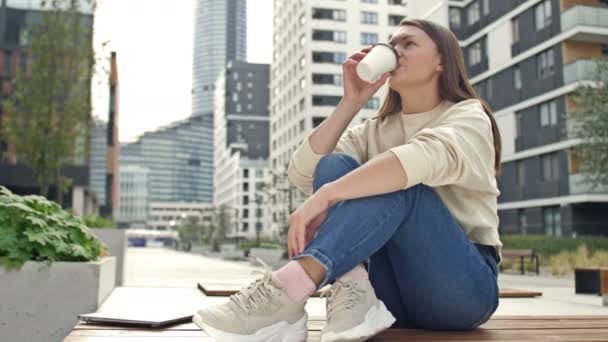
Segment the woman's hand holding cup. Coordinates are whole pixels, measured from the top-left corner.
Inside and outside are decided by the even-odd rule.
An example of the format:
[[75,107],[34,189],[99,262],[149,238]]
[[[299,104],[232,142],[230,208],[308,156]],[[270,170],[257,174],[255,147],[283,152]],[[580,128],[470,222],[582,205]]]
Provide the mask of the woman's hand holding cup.
[[[356,104],[358,108],[362,108],[367,102],[387,80],[391,73],[387,72],[383,73],[377,81],[370,83],[361,79],[357,72],[357,66],[367,55],[372,49],[372,47],[367,47],[349,57],[343,64],[344,86],[344,100],[351,103]],[[397,62],[395,59],[395,67]]]

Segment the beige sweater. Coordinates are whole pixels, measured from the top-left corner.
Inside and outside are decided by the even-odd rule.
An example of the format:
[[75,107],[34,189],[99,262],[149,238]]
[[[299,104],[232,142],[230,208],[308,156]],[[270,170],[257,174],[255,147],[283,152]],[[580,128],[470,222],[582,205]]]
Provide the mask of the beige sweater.
[[[501,251],[502,245],[498,232],[497,198],[500,193],[497,187],[494,166],[494,148],[490,121],[479,100],[467,100],[457,103],[445,101],[429,112],[410,114],[397,114],[388,116],[382,124],[379,119],[368,119],[363,123],[347,129],[341,137],[334,151],[347,154],[355,158],[361,164],[388,150],[394,153],[399,159],[408,177],[408,184],[404,190],[420,183],[433,187],[448,209],[472,242],[495,246],[498,255],[502,261]],[[312,149],[306,137],[294,153],[288,167],[288,179],[299,189],[308,195],[312,194],[312,183],[315,168],[322,155],[316,154]]]

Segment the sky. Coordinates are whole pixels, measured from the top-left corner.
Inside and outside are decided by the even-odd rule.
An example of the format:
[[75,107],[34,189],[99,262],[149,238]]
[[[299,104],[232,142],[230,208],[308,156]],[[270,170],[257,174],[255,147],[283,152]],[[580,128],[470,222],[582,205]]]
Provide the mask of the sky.
[[[192,61],[195,0],[181,0],[168,2],[164,0],[102,0],[98,7],[96,15],[94,44],[98,52],[98,77],[94,79],[93,92],[93,116],[107,118],[107,87],[103,71],[108,69],[101,56],[109,55],[110,51],[116,51],[119,81],[119,141],[124,142],[133,141],[144,132],[154,130],[163,125],[188,117],[191,111]],[[248,46],[248,61],[254,63],[270,63],[272,59],[272,0],[248,0],[247,42]]]

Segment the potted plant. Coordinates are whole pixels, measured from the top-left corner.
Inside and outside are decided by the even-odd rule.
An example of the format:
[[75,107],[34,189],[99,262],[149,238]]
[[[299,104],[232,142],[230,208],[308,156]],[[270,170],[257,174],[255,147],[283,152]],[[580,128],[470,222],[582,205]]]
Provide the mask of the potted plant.
[[77,314],[96,311],[113,289],[115,280],[115,258],[107,256],[106,248],[100,240],[93,235],[81,220],[62,209],[59,205],[40,196],[17,196],[0,185],[0,285],[0,324],[3,341],[60,341],[68,334],[77,322]]

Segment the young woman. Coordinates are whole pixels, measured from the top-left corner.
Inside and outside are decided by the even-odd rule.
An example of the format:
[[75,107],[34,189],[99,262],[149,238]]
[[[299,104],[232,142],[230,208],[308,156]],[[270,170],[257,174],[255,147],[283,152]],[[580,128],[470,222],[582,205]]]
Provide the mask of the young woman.
[[[441,330],[469,330],[486,322],[498,307],[497,266],[501,259],[498,229],[496,176],[500,168],[500,137],[497,125],[488,106],[478,98],[467,78],[461,49],[455,36],[446,28],[425,20],[404,20],[389,41],[400,55],[398,68],[372,85],[356,77],[355,67],[371,48],[354,54],[343,64],[344,96],[332,114],[304,140],[291,159],[288,170],[290,181],[310,196],[289,218],[288,248],[291,261],[276,272],[267,274],[219,306],[202,309],[193,321],[212,336],[222,341],[304,341],[307,336],[305,301],[317,289],[331,282],[327,307],[327,323],[322,332],[322,342],[364,340],[391,326]],[[390,89],[378,116],[346,130],[350,122],[370,98],[388,80]]]

